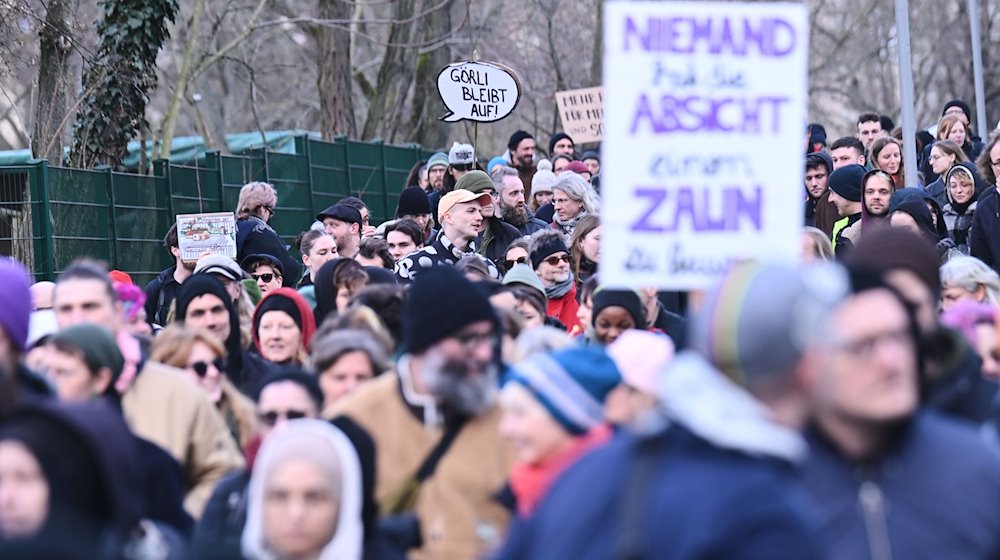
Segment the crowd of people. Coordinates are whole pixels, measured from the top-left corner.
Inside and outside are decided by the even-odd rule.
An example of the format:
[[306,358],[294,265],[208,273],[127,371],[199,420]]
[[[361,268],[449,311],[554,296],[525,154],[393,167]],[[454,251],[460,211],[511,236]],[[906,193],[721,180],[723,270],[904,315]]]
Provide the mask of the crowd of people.
[[[543,148],[524,130],[511,135],[506,152],[482,165],[473,145],[459,143],[413,166],[392,218],[377,225],[362,198],[347,197],[318,213],[289,246],[269,224],[279,206],[275,187],[256,181],[242,187],[237,206],[237,254],[182,260],[176,226],[163,239],[174,264],[141,288],[124,272],[81,257],[51,281],[31,283],[28,271],[13,259],[0,262],[0,558],[434,559],[665,558],[996,558],[1000,553],[1000,423],[998,329],[1000,234],[996,170],[1000,165],[1000,135],[982,143],[969,128],[969,107],[958,101],[947,104],[934,136],[920,147],[920,170],[903,170],[902,144],[879,114],[861,115],[856,134],[827,144],[823,127],[810,125],[805,158],[805,223],[801,266],[747,262],[735,266],[709,291],[690,293],[613,289],[601,284],[600,156],[557,132]],[[919,176],[919,188],[905,188],[907,172]]]

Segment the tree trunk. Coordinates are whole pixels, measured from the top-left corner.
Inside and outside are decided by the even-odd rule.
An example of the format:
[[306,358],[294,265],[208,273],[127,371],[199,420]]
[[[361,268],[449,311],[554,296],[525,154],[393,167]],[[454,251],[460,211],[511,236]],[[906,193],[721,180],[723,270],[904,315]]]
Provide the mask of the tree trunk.
[[604,13],[604,2],[597,2],[597,19],[595,27],[594,40],[594,47],[592,52],[591,69],[591,84],[595,86],[603,84],[603,35]]
[[[316,31],[318,76],[317,81],[320,105],[320,131],[324,139],[331,139],[338,134],[356,137],[356,127],[352,97],[352,68],[350,52],[350,33],[345,29],[337,27],[323,26]],[[318,17],[322,20],[345,20],[351,18],[351,4],[343,0],[318,0]]]
[[392,25],[382,64],[379,70],[374,88],[374,96],[371,100],[362,133],[362,138],[366,140],[381,136],[388,142],[394,141],[402,115],[402,110],[414,73],[414,54],[416,49],[403,46],[410,41],[410,30],[415,27],[414,23],[400,23],[400,21],[413,15],[416,0],[395,0],[395,16],[396,22]]
[[76,74],[72,68],[73,55],[71,29],[75,6],[73,0],[49,0],[45,22],[40,31],[40,56],[38,68],[38,98],[31,142],[33,157],[48,159],[52,165],[61,165],[64,141],[66,134],[71,93],[76,89],[73,83]]
[[[437,49],[418,55],[410,127],[411,132],[410,140],[430,149],[444,148],[448,138],[448,124],[438,119],[447,112],[437,92],[437,77],[439,72],[453,60],[448,44],[442,43]],[[426,43],[429,38],[443,37],[451,30],[451,10],[453,2],[449,1],[447,5],[429,14],[422,28],[421,43]],[[421,9],[425,9],[436,0],[423,0]]]

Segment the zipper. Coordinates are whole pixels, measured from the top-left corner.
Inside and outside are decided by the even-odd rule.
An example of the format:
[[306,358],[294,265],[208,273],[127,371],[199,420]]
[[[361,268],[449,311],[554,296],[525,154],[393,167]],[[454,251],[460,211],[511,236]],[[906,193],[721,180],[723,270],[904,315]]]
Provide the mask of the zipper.
[[885,499],[880,487],[873,480],[866,480],[861,483],[858,492],[858,496],[864,518],[869,546],[871,560],[892,560],[892,555],[886,514]]

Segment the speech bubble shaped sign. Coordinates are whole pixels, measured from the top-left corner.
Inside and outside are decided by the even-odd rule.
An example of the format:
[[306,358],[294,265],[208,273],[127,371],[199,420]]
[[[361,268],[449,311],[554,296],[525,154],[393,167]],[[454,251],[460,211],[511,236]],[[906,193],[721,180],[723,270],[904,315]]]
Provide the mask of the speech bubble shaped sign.
[[482,62],[458,62],[445,67],[439,74],[437,80],[438,92],[449,113],[439,119],[448,122],[457,122],[463,120],[482,122],[493,122],[503,119],[513,111],[519,100],[521,93],[519,81],[511,69],[499,64]]

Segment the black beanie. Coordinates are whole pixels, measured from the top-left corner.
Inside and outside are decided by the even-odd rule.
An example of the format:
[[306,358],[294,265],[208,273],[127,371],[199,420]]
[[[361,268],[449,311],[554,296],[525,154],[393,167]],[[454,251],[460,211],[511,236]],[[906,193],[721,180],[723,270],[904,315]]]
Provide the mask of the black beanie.
[[640,296],[632,290],[624,290],[602,289],[596,292],[593,297],[592,318],[592,325],[596,323],[597,318],[601,311],[606,308],[615,306],[624,308],[632,317],[636,325],[636,329],[646,329],[647,323]]
[[468,325],[482,321],[489,321],[496,325],[498,321],[489,300],[476,286],[454,267],[441,265],[422,271],[412,283],[404,306],[403,327],[403,352],[421,354],[430,347],[449,336],[453,335]]
[[424,215],[432,212],[428,196],[424,190],[416,186],[405,188],[400,194],[396,213],[396,217]]
[[552,155],[554,150],[555,144],[564,139],[569,139],[575,148],[575,143],[569,135],[564,132],[558,132],[551,136],[549,144],[549,148],[548,152],[550,156]]
[[561,235],[558,235],[544,240],[542,244],[537,247],[530,255],[533,269],[537,270],[542,261],[549,256],[559,252],[568,252],[568,249]]
[[942,117],[946,113],[949,108],[954,107],[959,107],[963,112],[966,115],[967,119],[970,123],[972,122],[971,115],[971,109],[969,105],[961,100],[955,99],[946,103],[943,108],[942,113]]
[[264,298],[260,303],[256,309],[253,318],[252,332],[256,335],[259,329],[261,319],[268,311],[282,311],[291,317],[301,332],[303,332],[303,319],[301,313],[293,300],[282,293],[277,293]]
[[533,139],[534,137],[526,131],[522,130],[518,130],[511,135],[508,142],[508,149],[512,151],[516,150],[517,146],[525,139]]
[[865,167],[857,164],[851,164],[833,171],[829,178],[828,182],[830,189],[843,198],[855,202],[861,202],[862,198],[862,181],[867,171]]

